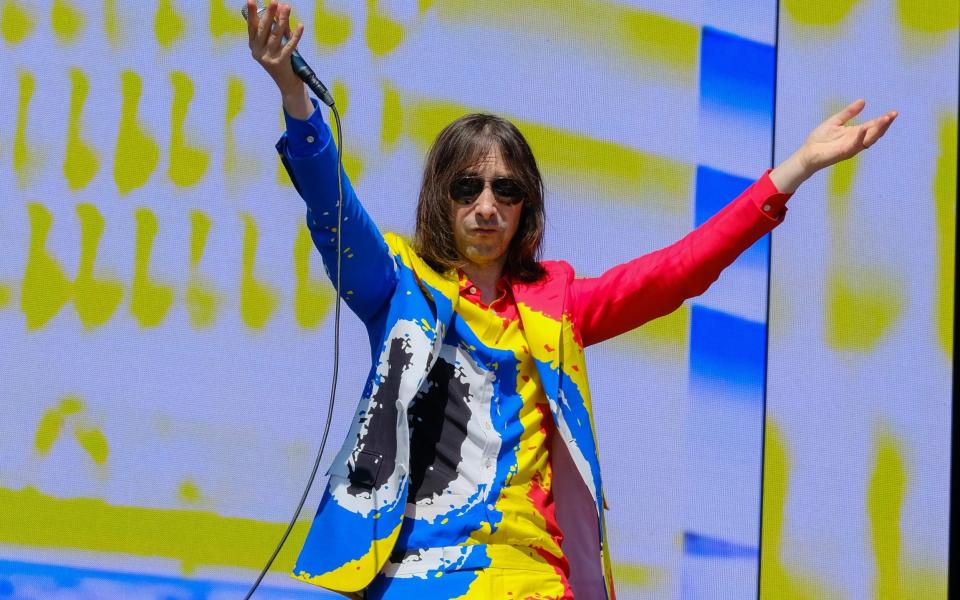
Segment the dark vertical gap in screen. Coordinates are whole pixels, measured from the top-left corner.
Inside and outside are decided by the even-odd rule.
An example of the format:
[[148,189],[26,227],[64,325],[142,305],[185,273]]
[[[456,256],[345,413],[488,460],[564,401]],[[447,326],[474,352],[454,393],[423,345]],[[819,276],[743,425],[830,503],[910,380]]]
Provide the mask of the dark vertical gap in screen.
[[[954,311],[953,320],[952,378],[951,454],[950,497],[950,505],[948,529],[949,535],[948,567],[947,571],[947,590],[949,599],[951,586],[956,580],[951,574],[949,566],[958,555],[957,522],[958,495],[954,489],[960,479],[958,452],[958,430],[957,426],[960,419],[960,385],[958,381],[958,357],[957,353],[958,323],[956,305],[956,295],[958,272],[956,259],[957,241],[957,234],[955,229]],[[958,93],[957,116],[960,121],[960,45],[958,45],[958,54],[956,64]],[[955,205],[955,220],[957,204],[960,204],[960,189],[956,189],[957,197]],[[958,184],[960,184],[960,169],[954,174]],[[958,128],[958,145],[960,145],[960,128]]]
[[[773,259],[773,231],[768,236],[767,302],[766,307],[765,348],[763,371],[763,389],[761,419],[761,459],[760,466],[761,470],[758,519],[756,598],[760,600],[762,572],[763,509],[765,469],[765,444],[767,404],[768,396],[768,380],[770,353],[770,336],[771,296],[770,292],[772,279]],[[776,0],[774,22],[773,101],[771,129],[770,167],[775,167],[776,151],[777,96],[779,50],[779,25],[780,1]]]

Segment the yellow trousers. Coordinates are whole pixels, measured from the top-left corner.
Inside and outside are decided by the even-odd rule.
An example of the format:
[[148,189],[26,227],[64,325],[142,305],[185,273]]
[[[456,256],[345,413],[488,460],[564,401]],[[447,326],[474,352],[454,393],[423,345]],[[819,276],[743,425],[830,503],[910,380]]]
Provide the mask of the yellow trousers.
[[366,591],[366,600],[526,600],[573,600],[573,596],[564,578],[556,572],[495,568],[408,574],[402,577],[389,577],[381,573],[375,578]]

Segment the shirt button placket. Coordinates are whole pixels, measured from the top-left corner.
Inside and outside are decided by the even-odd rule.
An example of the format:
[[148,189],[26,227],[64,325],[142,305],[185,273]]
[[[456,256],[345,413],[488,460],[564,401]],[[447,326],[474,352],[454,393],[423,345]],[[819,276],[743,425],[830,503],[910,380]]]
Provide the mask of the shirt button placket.
[[485,406],[488,413],[487,418],[482,421],[482,429],[484,436],[484,444],[483,448],[484,462],[484,466],[488,469],[493,468],[496,457],[492,456],[493,438],[494,432],[491,423],[493,415],[493,399],[494,391],[493,382],[495,377],[493,371],[489,371],[485,374],[486,382],[484,386]]

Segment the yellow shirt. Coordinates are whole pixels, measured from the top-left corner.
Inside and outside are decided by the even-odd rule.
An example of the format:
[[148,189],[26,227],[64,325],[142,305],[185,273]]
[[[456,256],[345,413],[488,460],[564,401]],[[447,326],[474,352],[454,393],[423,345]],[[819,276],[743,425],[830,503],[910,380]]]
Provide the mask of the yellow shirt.
[[502,283],[498,288],[500,296],[489,306],[484,305],[476,288],[461,275],[461,297],[453,323],[445,337],[440,357],[409,408],[411,480],[405,517],[396,547],[384,571],[397,575],[438,570],[489,567],[569,572],[561,548],[562,535],[555,518],[551,485],[550,444],[554,423],[508,285]]

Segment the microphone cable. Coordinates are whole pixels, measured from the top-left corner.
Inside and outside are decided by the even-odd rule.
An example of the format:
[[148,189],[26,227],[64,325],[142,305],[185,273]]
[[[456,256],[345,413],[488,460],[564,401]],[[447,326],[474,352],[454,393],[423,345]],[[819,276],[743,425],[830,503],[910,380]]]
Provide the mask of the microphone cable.
[[330,389],[328,412],[319,448],[308,481],[293,515],[281,539],[243,600],[250,600],[272,565],[295,525],[316,477],[332,420],[338,375],[339,361],[341,299],[340,295],[342,268],[343,183],[343,156],[342,127],[339,113],[331,98],[329,104],[336,124],[338,160],[337,165],[338,199],[336,241],[336,279],[334,283],[335,298],[334,319],[334,338],[332,379]]

